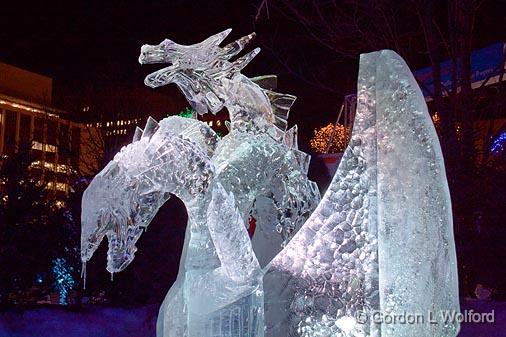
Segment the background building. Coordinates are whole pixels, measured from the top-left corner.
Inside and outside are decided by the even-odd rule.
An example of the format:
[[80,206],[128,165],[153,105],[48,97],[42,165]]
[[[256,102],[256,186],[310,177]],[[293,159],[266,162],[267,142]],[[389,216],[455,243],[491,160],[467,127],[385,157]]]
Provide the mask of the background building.
[[41,181],[47,184],[47,188],[57,194],[65,194],[69,192],[70,184],[72,180],[79,176],[93,174],[98,168],[96,160],[96,150],[91,148],[96,130],[85,125],[70,120],[68,112],[56,109],[52,105],[52,79],[44,76],[2,63],[0,63],[0,153],[4,159],[22,150],[30,150],[32,160],[31,169],[40,173]]

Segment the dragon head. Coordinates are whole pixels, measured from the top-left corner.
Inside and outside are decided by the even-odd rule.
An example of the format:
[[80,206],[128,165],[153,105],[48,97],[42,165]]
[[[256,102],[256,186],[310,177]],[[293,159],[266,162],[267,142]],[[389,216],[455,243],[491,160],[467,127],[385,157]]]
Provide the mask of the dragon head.
[[178,86],[197,113],[204,114],[208,112],[217,113],[229,102],[229,88],[230,80],[237,74],[259,53],[261,49],[257,48],[232,62],[228,61],[237,54],[255,37],[254,33],[243,37],[223,47],[218,46],[232,30],[228,29],[194,45],[180,45],[168,39],[157,45],[143,45],[139,59],[140,64],[165,63],[170,63],[171,65],[148,75],[145,79],[145,85],[154,88],[174,83]]
[[[136,242],[155,216],[158,210],[169,198],[171,193],[182,199],[185,203],[193,200],[207,188],[214,170],[209,157],[216,144],[217,135],[204,123],[190,119],[173,116],[158,123],[150,118],[143,131],[138,128],[133,142],[122,149],[104,169],[96,175],[84,193],[82,200],[81,227],[81,258],[83,262],[88,262],[106,235],[109,243],[107,271],[118,272],[126,268],[133,259],[136,251]],[[195,140],[189,142],[188,137]]]
[[170,194],[157,189],[146,189],[145,183],[137,177],[131,175],[121,162],[113,160],[94,178],[84,193],[82,200],[82,214],[81,257],[84,262],[88,261],[96,250],[106,235],[109,245],[107,270],[111,272],[118,272],[126,268],[134,258],[137,249],[135,243],[152,220],[158,210],[169,198]]

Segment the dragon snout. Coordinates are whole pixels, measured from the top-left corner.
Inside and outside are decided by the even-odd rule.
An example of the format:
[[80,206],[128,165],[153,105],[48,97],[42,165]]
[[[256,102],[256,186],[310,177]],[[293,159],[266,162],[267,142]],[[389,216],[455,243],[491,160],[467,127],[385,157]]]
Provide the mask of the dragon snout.
[[109,245],[107,254],[108,258],[107,269],[110,272],[119,272],[125,269],[134,259],[137,249],[135,244],[143,232],[144,230],[138,227],[131,227],[122,234],[110,232],[107,235]]
[[141,48],[141,52],[139,58],[139,63],[141,64],[145,64],[149,63],[150,59],[152,59],[154,55],[154,49],[156,46],[147,45],[143,45]]
[[146,44],[142,46],[139,58],[139,64],[165,63],[170,63],[171,61],[169,58],[169,47],[172,42],[173,45],[173,42],[169,40],[165,40],[158,45],[150,45]]
[[84,262],[89,261],[97,249],[109,229],[108,224],[108,220],[104,221],[107,213],[96,209],[94,205],[90,206],[90,202],[83,203],[83,208],[81,222],[81,260]]

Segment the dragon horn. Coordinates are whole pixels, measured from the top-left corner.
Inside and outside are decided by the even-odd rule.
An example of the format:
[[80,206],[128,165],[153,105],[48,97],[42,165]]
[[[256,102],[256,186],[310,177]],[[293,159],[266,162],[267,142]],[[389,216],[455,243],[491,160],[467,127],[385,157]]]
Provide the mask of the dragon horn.
[[244,36],[237,40],[231,43],[230,43],[223,48],[223,55],[225,59],[229,59],[237,54],[244,49],[244,47],[248,44],[255,38],[256,34],[255,32],[251,33],[251,34]]
[[230,33],[233,30],[230,28],[211,36],[205,40],[198,44],[201,45],[214,45],[218,46]]
[[262,50],[259,48],[255,48],[255,49],[243,56],[239,58],[232,63],[232,68],[233,70],[238,72],[240,71],[251,62],[251,60]]

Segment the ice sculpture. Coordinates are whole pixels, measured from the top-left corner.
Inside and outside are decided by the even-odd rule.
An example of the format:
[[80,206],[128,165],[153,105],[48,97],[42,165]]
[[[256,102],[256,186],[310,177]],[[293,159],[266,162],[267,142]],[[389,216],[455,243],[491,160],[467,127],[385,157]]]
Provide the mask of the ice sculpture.
[[[226,60],[240,51],[253,35],[241,39],[223,48],[217,47],[229,30],[194,46],[179,46],[167,40],[158,46],[143,46],[140,63],[173,62],[172,66],[148,76],[145,83],[153,87],[173,82],[179,85],[198,113],[217,112],[216,98],[229,110],[231,121],[229,134],[220,140],[207,125],[196,120],[170,117],[158,123],[150,119],[144,130],[137,129],[133,143],[122,149],[105,169],[97,175],[83,196],[82,235],[82,261],[88,261],[105,235],[109,240],[108,269],[111,273],[123,270],[134,258],[136,242],[171,192],[183,200],[188,212],[189,220],[178,278],[170,290],[161,308],[157,328],[159,336],[215,336],[229,330],[229,335],[260,336],[263,332],[263,298],[261,266],[269,262],[298,229],[316,206],[320,198],[316,184],[307,179],[309,156],[297,149],[297,127],[286,131],[288,113],[295,97],[264,89],[238,72],[256,53],[230,63]],[[258,227],[253,238],[253,248],[258,256],[244,253],[252,246],[244,226],[251,213],[257,218]],[[212,215],[220,209],[226,216]],[[238,270],[239,266],[245,270],[242,277]],[[266,76],[256,81],[266,83]]]
[[105,169],[95,177],[83,196],[82,237],[82,260],[88,261],[105,234],[109,243],[107,268],[111,272],[121,271],[132,261],[136,249],[135,243],[158,209],[171,193],[180,198],[187,208],[188,219],[183,255],[177,280],[170,290],[162,306],[157,325],[157,335],[162,336],[216,336],[219,331],[243,331],[242,336],[259,336],[258,331],[263,331],[263,309],[262,272],[254,255],[244,223],[236,208],[233,195],[226,193],[221,185],[213,179],[215,168],[206,152],[212,150],[217,136],[207,125],[199,121],[177,117],[168,117],[158,124],[150,119],[143,133],[139,132],[135,141],[123,149]]
[[[310,156],[297,149],[297,125],[286,131],[289,110],[296,98],[291,95],[277,93],[265,87],[272,83],[272,75],[250,79],[239,72],[259,53],[259,47],[233,62],[227,61],[238,53],[255,37],[254,33],[244,37],[222,48],[218,46],[232,30],[228,29],[194,45],[184,46],[167,39],[155,46],[145,45],[141,48],[140,63],[173,63],[167,67],[147,76],[145,82],[148,86],[157,87],[172,83],[177,84],[195,110],[200,114],[210,112],[215,113],[226,106],[230,117],[229,134],[220,140],[211,158],[217,170],[215,179],[228,191],[233,193],[245,223],[252,214],[257,220],[257,229],[253,238],[253,248],[261,265],[265,266],[280,250],[300,227],[319,202],[320,195],[316,184],[307,179]],[[273,235],[274,230],[281,235]]]
[[[89,260],[102,240],[106,235],[109,243],[107,269],[112,273],[121,271],[133,260],[136,249],[135,243],[154,217],[159,209],[172,193],[181,199],[185,204],[189,213],[202,207],[192,205],[207,191],[215,169],[207,153],[212,152],[216,144],[217,136],[206,124],[195,120],[174,116],[165,119],[159,123],[150,118],[144,130],[137,129],[133,143],[123,148],[114,158],[92,181],[84,193],[82,203],[81,257],[84,263]],[[198,217],[189,215],[190,220]]]
[[[358,85],[357,109],[352,138],[329,188],[318,207],[301,229],[282,252],[274,259],[264,278],[266,322],[266,336],[333,336],[454,337],[458,331],[458,322],[445,322],[442,316],[444,312],[459,311],[456,260],[452,226],[451,205],[441,150],[421,92],[405,62],[393,51],[384,51],[361,55]],[[389,323],[389,319],[404,315],[423,315],[418,324]],[[428,323],[433,318],[437,323]]]
[[[419,88],[403,60],[392,51],[384,51],[361,55],[357,111],[352,138],[329,189],[311,217],[305,220],[319,199],[315,185],[306,178],[308,156],[297,149],[296,129],[285,130],[288,111],[295,97],[265,90],[239,72],[257,54],[256,50],[233,62],[227,61],[241,51],[252,34],[222,48],[218,46],[230,31],[225,31],[193,46],[181,46],[167,39],[158,46],[142,46],[140,63],[171,62],[170,66],[148,76],[145,83],[153,87],[176,83],[198,113],[216,112],[224,106],[231,112],[230,134],[221,139],[205,124],[194,119],[168,117],[158,124],[150,118],[144,130],[138,129],[133,143],[122,149],[102,172],[97,175],[83,196],[82,229],[82,260],[88,261],[105,235],[109,238],[108,270],[114,273],[123,269],[133,260],[136,242],[159,208],[172,193],[185,203],[189,218],[178,278],[163,302],[158,319],[157,332],[158,337],[187,336],[221,336],[260,337],[302,336],[453,337],[458,333],[458,323],[443,321],[441,313],[447,310],[458,311],[457,275],[449,194],[439,144]],[[429,316],[437,323],[413,324],[385,324],[365,319],[375,312],[392,316],[405,314]],[[263,222],[275,223],[280,239],[273,245],[274,231],[263,226],[250,242],[245,227],[251,213]],[[285,248],[263,269],[280,248],[286,244]],[[254,80],[263,84],[265,78]]]

